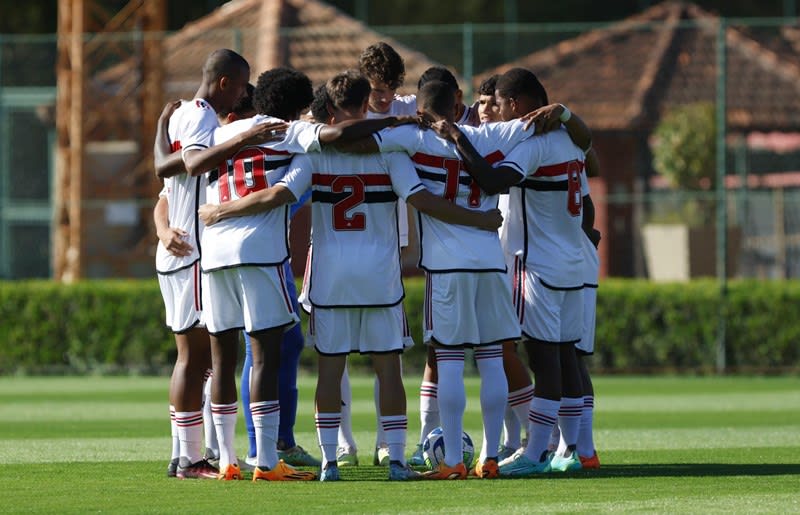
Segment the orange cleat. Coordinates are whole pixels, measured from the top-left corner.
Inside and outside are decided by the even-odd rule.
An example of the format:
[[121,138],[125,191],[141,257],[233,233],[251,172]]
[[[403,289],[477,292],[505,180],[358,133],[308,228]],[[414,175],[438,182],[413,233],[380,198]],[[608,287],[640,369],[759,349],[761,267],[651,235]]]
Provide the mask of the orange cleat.
[[318,477],[313,472],[299,471],[287,464],[283,460],[279,460],[278,464],[273,469],[263,469],[259,467],[254,468],[253,479],[254,482],[263,480],[268,481],[309,481],[314,480]]
[[475,476],[479,478],[486,479],[494,479],[499,477],[499,469],[497,460],[494,458],[486,458],[483,463],[477,463],[473,470]]
[[599,469],[600,467],[599,457],[595,451],[592,457],[587,457],[579,456],[580,461],[583,469]]
[[217,479],[226,481],[235,480],[242,480],[242,474],[240,468],[237,464],[229,464],[218,474]]
[[446,480],[450,480],[467,479],[467,470],[463,462],[459,463],[452,467],[447,466],[444,462],[441,462],[438,467],[434,470],[423,473],[423,479]]

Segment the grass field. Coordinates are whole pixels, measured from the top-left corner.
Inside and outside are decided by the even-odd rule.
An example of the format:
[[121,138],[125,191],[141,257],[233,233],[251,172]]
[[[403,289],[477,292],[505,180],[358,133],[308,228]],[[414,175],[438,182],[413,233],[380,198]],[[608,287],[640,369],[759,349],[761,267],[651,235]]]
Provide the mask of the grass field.
[[[602,377],[596,379],[596,442],[602,462],[602,470],[532,479],[485,481],[386,483],[386,470],[367,466],[342,470],[343,482],[326,484],[181,481],[164,477],[170,449],[166,399],[167,378],[1,378],[0,383],[0,462],[2,466],[2,512],[121,512],[154,513],[177,512],[238,513],[242,512],[311,513],[343,512],[358,513],[493,513],[606,512],[779,513],[800,512],[800,378],[694,378]],[[370,462],[374,423],[371,378],[354,378],[354,424],[363,462]],[[313,425],[313,378],[303,377],[297,430],[298,442],[318,456]],[[476,379],[469,379],[465,427],[479,448],[481,436]],[[409,397],[409,453],[419,431],[417,376],[406,380]],[[244,424],[240,420],[238,451],[245,453]]]

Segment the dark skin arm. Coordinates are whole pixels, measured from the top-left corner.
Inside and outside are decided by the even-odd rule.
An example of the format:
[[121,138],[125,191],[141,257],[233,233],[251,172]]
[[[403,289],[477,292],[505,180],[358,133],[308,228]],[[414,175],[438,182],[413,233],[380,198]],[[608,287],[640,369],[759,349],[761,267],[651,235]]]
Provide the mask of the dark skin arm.
[[168,136],[168,125],[170,117],[178,107],[180,107],[181,101],[179,100],[166,104],[158,120],[155,140],[154,145],[154,165],[156,176],[162,179],[168,177],[184,173],[185,169],[180,152],[172,152]]
[[533,111],[520,118],[520,120],[527,122],[524,129],[529,129],[532,124],[536,124],[536,134],[545,133],[560,128],[563,123],[573,143],[586,153],[591,147],[591,132],[583,120],[574,113],[572,113],[570,119],[566,122],[561,122],[560,117],[564,110],[564,106],[560,104],[549,104]]
[[444,120],[440,120],[432,125],[433,130],[440,136],[454,143],[465,165],[466,170],[478,184],[482,190],[491,195],[504,192],[511,186],[518,184],[522,178],[513,168],[505,166],[494,168],[480,155],[468,139],[459,129],[457,125]]
[[164,197],[160,197],[154,209],[154,221],[156,228],[158,237],[168,252],[175,256],[181,257],[190,255],[193,249],[191,245],[184,239],[187,233],[179,228],[174,228],[169,226],[168,211],[168,200]]
[[[379,153],[380,149],[376,140],[370,135],[385,128],[390,127],[407,124],[415,124],[422,127],[427,127],[430,123],[422,116],[402,116],[400,117],[389,117],[381,119],[359,120],[347,121],[336,125],[351,124],[366,124],[366,122],[374,122],[385,121],[385,125],[377,124],[365,125],[359,128],[360,136],[353,138],[339,139],[334,146],[340,151],[355,154],[368,154]],[[370,128],[374,130],[366,130]]]
[[[594,228],[595,220],[595,208],[590,195],[583,196],[583,217],[582,228],[597,249],[601,238],[601,232]],[[586,155],[585,168],[587,177],[595,177],[599,176],[599,164],[595,151],[591,149]]]
[[258,124],[228,140],[221,144],[204,149],[192,149],[183,153],[183,161],[187,172],[194,177],[214,169],[237,153],[241,149],[248,146],[254,146],[269,142],[282,140],[289,125],[285,122],[269,122]]
[[497,231],[503,220],[499,210],[495,209],[487,211],[473,211],[457,205],[441,197],[434,195],[429,190],[422,190],[408,197],[406,201],[419,211],[447,223],[474,227],[488,231]]
[[373,119],[348,120],[332,125],[324,125],[320,132],[319,138],[321,145],[334,144],[338,148],[351,143],[367,139],[372,140],[370,135],[385,128],[405,124],[413,124],[418,123],[417,117],[405,116],[393,116],[385,118]]

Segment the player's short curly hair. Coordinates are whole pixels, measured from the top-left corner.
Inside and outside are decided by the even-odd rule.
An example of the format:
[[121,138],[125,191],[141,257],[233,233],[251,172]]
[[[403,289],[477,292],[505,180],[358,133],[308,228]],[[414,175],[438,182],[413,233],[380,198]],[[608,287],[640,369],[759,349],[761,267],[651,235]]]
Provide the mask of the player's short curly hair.
[[420,109],[425,112],[442,116],[446,116],[455,112],[456,95],[450,84],[437,80],[432,80],[425,83],[417,92],[417,104]]
[[326,123],[330,116],[330,109],[350,109],[362,107],[368,98],[371,88],[368,80],[356,70],[349,70],[338,74],[316,89],[314,95],[314,100],[311,105],[312,114],[316,122]]
[[304,73],[290,68],[275,68],[262,73],[258,78],[253,97],[253,104],[256,110],[260,114],[268,115],[286,120],[294,120],[312,101],[314,96],[311,81]]
[[480,85],[477,91],[479,95],[484,95],[493,96],[495,91],[497,81],[500,77],[498,73],[488,78],[483,81]]
[[392,89],[397,89],[403,84],[405,76],[405,68],[403,59],[391,46],[384,42],[379,42],[366,48],[359,57],[359,70],[366,78],[374,82],[382,82]]
[[542,106],[549,104],[547,93],[544,87],[532,71],[523,68],[512,68],[498,78],[495,89],[503,98],[515,98],[523,94],[538,100]]
[[328,123],[330,116],[328,109],[329,99],[326,87],[324,84],[316,88],[314,92],[314,98],[310,106],[310,108],[314,121],[321,123]]

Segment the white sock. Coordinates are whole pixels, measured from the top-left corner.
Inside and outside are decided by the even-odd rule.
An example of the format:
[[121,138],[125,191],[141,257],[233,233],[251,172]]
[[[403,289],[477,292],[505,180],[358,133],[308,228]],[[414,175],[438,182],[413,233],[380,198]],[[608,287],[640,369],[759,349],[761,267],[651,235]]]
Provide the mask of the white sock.
[[196,463],[202,459],[203,454],[201,449],[203,424],[201,411],[181,412],[175,411],[175,423],[177,427],[180,451],[180,456],[188,459],[190,464]]
[[322,467],[324,468],[327,463],[331,462],[335,463],[337,459],[336,455],[337,441],[341,419],[341,413],[317,413],[315,416],[315,422],[319,444],[322,452]]
[[423,381],[420,387],[420,414],[421,426],[419,443],[421,444],[432,430],[440,426],[439,408],[437,394],[438,386],[435,382]]
[[235,451],[235,432],[238,408],[238,403],[228,404],[216,404],[212,402],[211,405],[212,415],[216,430],[220,453],[220,460],[219,467],[222,471],[228,464],[238,464]]
[[445,464],[451,467],[463,461],[462,435],[463,431],[463,416],[466,405],[466,397],[463,377],[464,365],[464,349],[448,349],[438,348],[435,350],[439,377],[438,397],[445,449]]
[[406,463],[404,454],[405,450],[407,435],[407,424],[408,420],[406,415],[395,415],[391,416],[381,416],[380,419],[381,424],[389,450],[390,461],[398,461],[404,465]]
[[504,433],[503,446],[508,448],[517,449],[521,446],[521,439],[520,435],[521,431],[521,425],[510,404],[507,404],[504,411],[504,418],[503,423]]
[[562,455],[567,446],[564,441],[558,424],[554,424],[548,444],[548,451],[553,451]]
[[509,393],[509,399],[508,403],[516,416],[522,428],[524,428],[526,433],[526,439],[528,435],[530,405],[534,395],[534,385],[529,385],[527,386]]
[[570,447],[574,450],[577,443],[581,414],[584,402],[582,397],[572,398],[562,397],[558,414],[558,424],[561,432],[561,436],[564,441],[567,448],[562,455],[566,456]]
[[553,426],[556,424],[560,402],[534,396],[531,402],[531,406],[529,416],[529,425],[530,437],[525,452],[526,457],[535,462],[541,461],[542,455],[546,453],[548,444]]
[[583,407],[581,415],[577,446],[579,456],[592,457],[595,453],[595,448],[593,440],[593,418],[594,398],[591,394],[583,397]]
[[172,446],[171,459],[180,458],[180,440],[178,434],[178,430],[177,425],[175,419],[175,409],[173,405],[169,405],[170,420],[171,432]]
[[207,369],[205,373],[205,378],[203,392],[203,421],[205,441],[205,447],[214,450],[218,455],[219,451],[219,445],[217,441],[216,432],[210,406],[211,396],[212,369]]
[[388,443],[384,432],[380,409],[380,383],[378,378],[376,377],[374,381],[374,401],[376,412],[376,441],[375,448],[386,447],[387,443]]
[[357,446],[353,435],[352,424],[352,412],[351,407],[352,399],[352,395],[348,371],[345,367],[342,377],[341,386],[341,396],[342,400],[341,409],[341,419],[338,432],[338,447],[346,449],[350,452],[357,452]]
[[255,431],[257,455],[257,464],[259,468],[265,468],[273,469],[278,463],[277,444],[280,408],[278,399],[269,401],[251,402],[249,407],[251,414]]
[[474,352],[475,360],[481,377],[480,400],[484,428],[483,441],[479,458],[481,464],[488,457],[497,458],[497,447],[502,431],[504,413],[508,398],[508,385],[503,365],[501,344],[476,348]]

